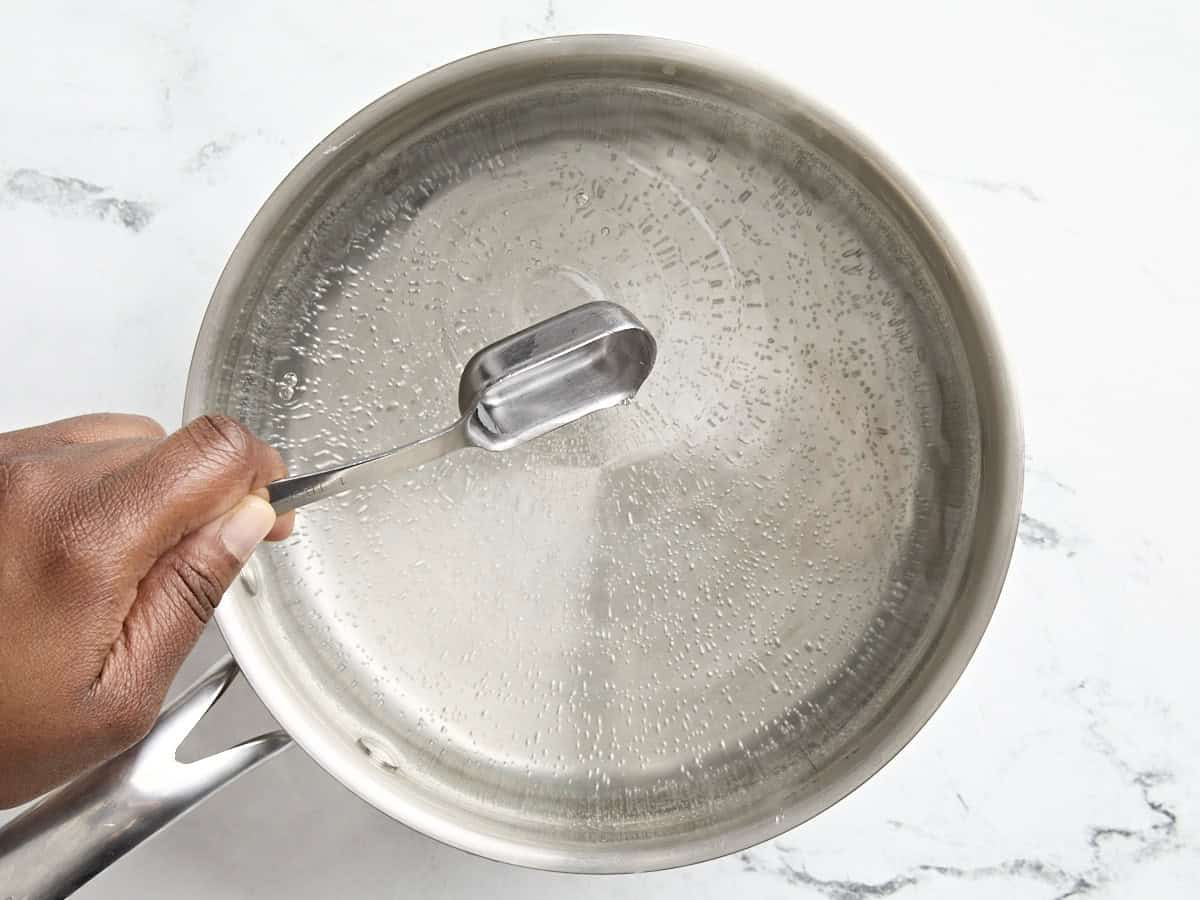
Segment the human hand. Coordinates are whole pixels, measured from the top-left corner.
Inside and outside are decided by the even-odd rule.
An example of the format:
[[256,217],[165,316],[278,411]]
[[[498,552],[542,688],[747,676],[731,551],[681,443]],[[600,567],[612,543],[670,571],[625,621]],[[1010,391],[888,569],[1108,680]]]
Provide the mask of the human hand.
[[153,723],[171,680],[200,635],[219,600],[261,539],[278,540],[290,534],[293,514],[276,517],[266,499],[265,484],[286,474],[279,455],[233,420],[218,416],[201,417],[168,437],[152,419],[103,413],[0,434],[0,809],[13,806],[37,796],[139,741]]

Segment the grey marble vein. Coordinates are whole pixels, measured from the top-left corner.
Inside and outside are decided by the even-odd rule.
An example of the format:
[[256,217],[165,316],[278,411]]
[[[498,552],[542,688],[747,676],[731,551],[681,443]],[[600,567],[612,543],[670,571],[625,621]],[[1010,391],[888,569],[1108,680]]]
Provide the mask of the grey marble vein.
[[1061,543],[1061,537],[1057,529],[1050,525],[1022,512],[1019,519],[1018,538],[1025,545],[1047,549],[1057,548]]
[[1080,890],[1090,890],[1094,885],[1085,878],[1067,871],[1060,867],[1037,859],[1017,858],[986,866],[969,867],[923,864],[879,882],[871,882],[832,878],[826,879],[815,876],[802,864],[796,864],[783,857],[774,867],[759,864],[749,851],[741,855],[745,870],[778,875],[790,885],[809,888],[829,900],[865,900],[891,896],[911,887],[935,880],[956,880],[970,882],[998,879],[1017,880],[1031,880],[1068,893],[1054,894],[1055,899],[1078,894]]
[[152,207],[145,203],[113,196],[103,187],[78,178],[46,174],[37,170],[23,168],[11,173],[4,186],[3,193],[14,200],[34,204],[53,211],[90,217],[117,224],[131,231],[140,231],[148,225],[154,214]]
[[210,140],[200,147],[186,162],[184,167],[187,172],[197,172],[202,171],[229,154],[235,143],[231,138],[224,140]]
[[1032,203],[1042,203],[1043,199],[1031,186],[1022,182],[972,177],[951,176],[934,173],[929,173],[928,177],[944,182],[971,188],[994,194],[1008,194],[1017,196]]
[[1032,456],[1026,454],[1024,468],[1027,479],[1049,485],[1070,495],[1075,495],[1076,491],[1072,486],[1061,480],[1052,473],[1036,464]]
[[[822,878],[812,873],[802,860],[801,850],[778,843],[745,851],[738,856],[744,870],[781,878],[789,885],[806,889],[813,895],[831,900],[866,900],[889,897],[921,885],[941,881],[971,883],[996,880],[1029,882],[1046,888],[1046,900],[1067,900],[1119,883],[1125,868],[1180,849],[1184,844],[1178,832],[1178,816],[1171,804],[1160,794],[1175,781],[1171,773],[1139,767],[1124,757],[1106,731],[1097,706],[1104,701],[1105,688],[1081,681],[1069,690],[1068,697],[1086,713],[1089,744],[1137,791],[1150,819],[1147,824],[1099,823],[1088,825],[1081,838],[1087,848],[1087,863],[1081,867],[1066,866],[1044,859],[1021,856],[976,866],[923,863],[906,868],[881,881],[866,881],[845,877]],[[892,821],[893,827],[907,827],[904,822]],[[773,848],[776,859],[766,856]]]

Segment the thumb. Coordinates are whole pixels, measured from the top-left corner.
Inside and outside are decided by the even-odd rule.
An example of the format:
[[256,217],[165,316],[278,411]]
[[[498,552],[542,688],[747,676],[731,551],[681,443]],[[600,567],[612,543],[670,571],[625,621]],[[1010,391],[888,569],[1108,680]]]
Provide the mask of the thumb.
[[159,558],[139,585],[137,595],[125,619],[124,646],[129,658],[119,661],[133,668],[124,673],[147,691],[157,691],[161,697],[211,617],[215,607],[259,542],[269,533],[277,520],[272,506],[259,496],[252,493],[223,515],[189,535]]

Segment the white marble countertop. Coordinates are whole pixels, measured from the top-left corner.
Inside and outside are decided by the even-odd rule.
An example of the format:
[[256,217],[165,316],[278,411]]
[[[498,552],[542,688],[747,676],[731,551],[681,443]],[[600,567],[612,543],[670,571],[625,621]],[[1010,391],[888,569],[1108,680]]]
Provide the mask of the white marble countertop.
[[[1022,399],[1027,435],[1025,512],[1010,577],[993,623],[965,677],[926,729],[882,774],[817,820],[744,854],[678,871],[633,877],[566,877],[501,866],[437,845],[372,811],[295,750],[248,776],[95,880],[79,897],[570,897],[1017,898],[1195,897],[1200,878],[1200,604],[1196,541],[1200,296],[1194,211],[1200,200],[1200,6],[1189,0],[984,4],[944,2],[806,4],[548,0],[419,4],[362,0],[329,3],[39,2],[6,9],[0,29],[0,373],[0,431],[89,410],[120,409],[177,422],[193,339],[218,272],[252,214],[291,165],[337,123],[384,91],[434,65],[491,45],[551,33],[623,30],[708,43],[773,70],[859,125],[915,177],[944,215],[976,265],[1004,335]],[[266,715],[245,688],[206,723],[212,745],[248,734]],[[184,672],[193,674],[219,652],[220,636],[210,632]]]

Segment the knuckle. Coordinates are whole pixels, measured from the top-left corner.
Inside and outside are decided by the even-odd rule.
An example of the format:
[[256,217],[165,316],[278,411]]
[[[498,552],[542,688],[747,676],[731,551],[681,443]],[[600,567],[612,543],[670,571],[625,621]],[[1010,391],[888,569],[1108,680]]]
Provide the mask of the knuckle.
[[11,495],[14,477],[13,464],[7,461],[0,459],[0,509],[5,508]]
[[170,577],[165,580],[173,599],[192,613],[201,624],[207,624],[211,617],[224,592],[225,587],[221,580],[205,567],[194,564],[182,556],[176,555],[169,561]]
[[22,541],[27,564],[44,577],[60,575],[82,561],[90,560],[90,551],[98,541],[95,504],[55,467],[40,464],[35,458],[0,461],[0,532]]
[[17,457],[0,461],[0,489],[6,499],[18,499],[27,495],[40,493],[45,488],[44,468],[38,465],[34,459]]
[[109,509],[120,508],[130,501],[129,490],[117,473],[102,473],[93,481],[89,483],[90,493],[88,504],[91,508],[100,509]]
[[203,456],[216,456],[226,463],[234,463],[246,460],[250,454],[256,440],[243,425],[233,418],[218,414],[207,414],[192,421],[184,430]]
[[114,414],[102,413],[92,413],[61,420],[52,427],[53,442],[57,445],[64,445],[88,443],[110,438]]
[[99,555],[98,544],[103,542],[98,532],[95,503],[78,495],[68,496],[53,512],[47,513],[44,529],[47,536],[47,562],[52,570],[66,570],[79,565],[91,565]]
[[92,413],[64,420],[57,424],[55,442],[61,444],[74,444],[136,438],[161,439],[165,434],[161,425],[149,417],[135,414],[113,413]]
[[154,419],[147,416],[137,415],[127,415],[125,417],[130,426],[130,430],[136,432],[140,435],[149,438],[160,439],[166,436],[165,430],[160,423]]

